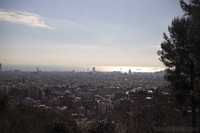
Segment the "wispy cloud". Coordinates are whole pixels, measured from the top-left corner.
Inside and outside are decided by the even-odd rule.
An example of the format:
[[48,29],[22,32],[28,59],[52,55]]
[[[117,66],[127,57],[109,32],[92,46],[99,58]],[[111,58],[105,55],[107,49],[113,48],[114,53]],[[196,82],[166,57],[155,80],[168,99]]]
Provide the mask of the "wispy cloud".
[[42,28],[53,29],[52,27],[46,24],[42,18],[42,17],[37,14],[29,13],[30,12],[14,11],[10,11],[2,9],[0,9],[0,21],[4,21],[13,23],[22,24],[29,26],[38,28]]

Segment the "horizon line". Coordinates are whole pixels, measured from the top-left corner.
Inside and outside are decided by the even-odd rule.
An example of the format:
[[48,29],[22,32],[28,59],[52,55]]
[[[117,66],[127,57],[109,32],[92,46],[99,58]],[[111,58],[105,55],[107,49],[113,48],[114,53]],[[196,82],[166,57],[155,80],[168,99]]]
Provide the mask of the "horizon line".
[[112,65],[108,66],[108,65],[106,66],[87,66],[88,67],[84,66],[59,66],[41,65],[20,65],[8,64],[4,64],[4,66],[1,62],[2,66],[2,70],[8,71],[12,70],[29,71],[33,71],[31,72],[37,71],[37,68],[41,70],[42,71],[67,71],[65,72],[74,71],[87,72],[92,70],[93,67],[95,67],[97,73],[98,72],[124,72],[124,73],[129,71],[130,70],[132,72],[156,72],[163,71],[166,69],[163,67],[156,67],[136,66],[110,66]]

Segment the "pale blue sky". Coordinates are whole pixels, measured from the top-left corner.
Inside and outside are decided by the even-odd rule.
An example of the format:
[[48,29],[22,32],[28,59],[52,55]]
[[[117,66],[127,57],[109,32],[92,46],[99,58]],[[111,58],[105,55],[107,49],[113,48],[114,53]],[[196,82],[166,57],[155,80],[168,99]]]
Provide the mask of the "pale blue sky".
[[172,19],[177,16],[182,16],[182,12],[179,4],[179,0],[58,0],[22,0],[18,1],[14,0],[0,0],[0,61],[2,64],[15,65],[54,66],[52,67],[60,66],[64,67],[85,68],[93,66],[127,66],[150,67],[163,67],[162,63],[158,60],[157,51],[162,40],[163,32],[167,32],[167,27],[171,22]]

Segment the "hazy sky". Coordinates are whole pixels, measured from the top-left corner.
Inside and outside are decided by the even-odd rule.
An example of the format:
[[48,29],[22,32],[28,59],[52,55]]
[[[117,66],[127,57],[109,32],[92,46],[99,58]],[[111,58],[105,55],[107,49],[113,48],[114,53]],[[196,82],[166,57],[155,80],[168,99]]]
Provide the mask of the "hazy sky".
[[0,61],[2,64],[50,66],[67,66],[85,68],[93,66],[124,66],[159,67],[163,67],[162,63],[158,60],[157,51],[162,40],[163,32],[167,32],[167,27],[171,22],[172,19],[177,16],[182,16],[182,12],[179,4],[179,0],[58,0],[0,0]]

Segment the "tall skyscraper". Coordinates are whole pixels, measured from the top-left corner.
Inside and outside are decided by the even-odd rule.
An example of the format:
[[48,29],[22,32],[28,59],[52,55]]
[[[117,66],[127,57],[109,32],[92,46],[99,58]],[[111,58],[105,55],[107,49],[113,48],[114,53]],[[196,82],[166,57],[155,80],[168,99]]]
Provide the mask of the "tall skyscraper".
[[2,70],[2,64],[0,62],[0,73]]
[[92,73],[95,74],[96,72],[96,70],[94,66],[92,69]]
[[128,74],[129,74],[133,73],[131,71],[131,69],[129,69]]
[[39,68],[37,66],[37,72],[39,72]]
[[94,66],[92,69],[92,72],[95,72],[96,71]]

